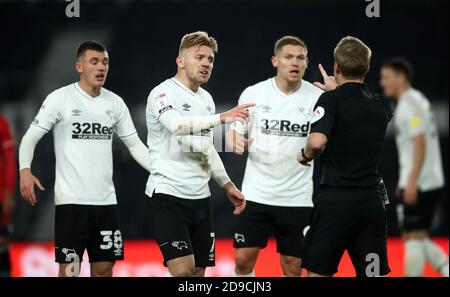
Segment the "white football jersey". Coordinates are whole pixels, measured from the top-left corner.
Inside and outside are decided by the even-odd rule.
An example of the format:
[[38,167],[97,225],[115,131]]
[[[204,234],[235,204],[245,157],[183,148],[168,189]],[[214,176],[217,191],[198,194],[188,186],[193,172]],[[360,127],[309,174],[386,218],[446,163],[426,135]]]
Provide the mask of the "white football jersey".
[[413,163],[413,137],[420,134],[425,134],[426,150],[424,162],[417,182],[418,186],[421,191],[430,191],[444,187],[444,178],[439,140],[439,135],[429,101],[420,91],[410,88],[401,95],[394,113],[394,121],[396,136],[396,142],[398,150],[400,171],[399,182],[399,187],[403,189],[407,186]]
[[[249,87],[241,94],[238,105],[255,102],[256,106],[250,109],[250,120],[247,127],[248,137],[251,142],[242,188],[243,193],[247,200],[274,206],[308,207],[312,206],[313,180],[312,182],[313,166],[305,167],[297,162],[296,157],[305,144],[310,130],[314,107],[322,91],[307,81],[302,80],[300,88],[294,93],[287,95],[280,91],[275,82],[275,78],[271,78]],[[245,134],[245,127],[239,122],[234,122],[231,127],[241,134]]]
[[123,100],[117,95],[110,91],[102,88],[100,96],[92,97],[81,89],[77,82],[56,90],[47,96],[32,124],[48,132],[53,129],[56,164],[55,197],[55,204],[109,205],[117,204],[115,190],[112,179],[113,171],[112,148],[113,132],[123,139],[136,133],[129,111]]
[[[215,114],[215,104],[210,94],[201,87],[195,93],[173,77],[166,80],[154,88],[149,94],[146,111],[146,118],[148,133],[148,144],[150,152],[150,170],[151,174],[148,179],[145,193],[151,198],[154,193],[162,193],[185,199],[200,199],[211,196],[208,184],[211,176],[209,169],[205,164],[207,159],[203,153],[186,149],[184,140],[186,136],[173,135],[170,130],[163,126],[159,121],[159,117],[168,111],[175,109],[184,117],[209,116]],[[203,130],[189,137],[205,138],[212,143],[213,128]]]

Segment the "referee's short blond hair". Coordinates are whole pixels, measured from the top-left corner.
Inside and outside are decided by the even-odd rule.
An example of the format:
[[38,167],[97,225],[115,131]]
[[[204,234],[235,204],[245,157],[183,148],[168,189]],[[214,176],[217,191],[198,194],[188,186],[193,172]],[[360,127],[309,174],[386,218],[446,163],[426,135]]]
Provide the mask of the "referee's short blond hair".
[[355,37],[350,36],[346,36],[340,40],[336,47],[334,51],[334,60],[340,71],[344,77],[351,79],[357,79],[364,78],[368,72],[370,67],[371,53],[372,55],[371,49],[363,42],[359,39]]
[[187,49],[196,46],[203,45],[209,47],[216,53],[218,52],[218,46],[217,42],[214,37],[209,36],[207,32],[202,31],[199,31],[195,32],[184,35],[181,41],[179,49],[179,55],[183,49]]

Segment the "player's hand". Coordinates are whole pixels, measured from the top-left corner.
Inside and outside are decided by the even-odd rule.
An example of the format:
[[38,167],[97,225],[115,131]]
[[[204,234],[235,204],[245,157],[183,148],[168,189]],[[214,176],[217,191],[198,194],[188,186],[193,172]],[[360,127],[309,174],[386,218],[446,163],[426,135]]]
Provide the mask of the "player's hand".
[[232,182],[227,182],[229,183],[225,184],[224,188],[228,197],[230,201],[234,206],[235,208],[233,212],[234,215],[238,215],[242,213],[244,210],[246,205],[246,201],[244,196],[235,186]]
[[35,184],[41,191],[45,190],[40,181],[32,174],[30,169],[29,168],[25,168],[20,171],[20,191],[23,198],[27,201],[33,206],[35,205],[36,201],[36,197],[34,189]]
[[417,202],[418,197],[418,193],[417,184],[412,182],[410,182],[405,189],[403,195],[403,203],[408,206],[412,206],[416,204]]
[[220,114],[220,117],[222,124],[226,123],[230,123],[235,121],[239,121],[243,124],[245,124],[245,120],[250,116],[248,109],[249,108],[256,106],[255,104],[243,104],[238,106],[237,106],[230,110],[226,112]]
[[3,196],[4,198],[0,209],[2,210],[3,217],[10,218],[15,206],[14,201],[14,193],[11,191],[4,191],[4,195]]
[[312,165],[308,163],[311,161],[306,159],[305,159],[300,151],[297,155],[297,160],[300,164],[304,166],[309,167]]
[[246,149],[250,148],[249,147],[253,141],[252,139],[248,139],[243,135],[237,132],[235,132],[233,136],[234,137],[233,142],[233,152],[238,155],[242,155]]
[[328,76],[325,70],[320,63],[318,66],[323,78],[324,82],[323,84],[319,82],[314,82],[313,84],[324,91],[330,91],[336,89],[338,85],[334,77],[335,76]]

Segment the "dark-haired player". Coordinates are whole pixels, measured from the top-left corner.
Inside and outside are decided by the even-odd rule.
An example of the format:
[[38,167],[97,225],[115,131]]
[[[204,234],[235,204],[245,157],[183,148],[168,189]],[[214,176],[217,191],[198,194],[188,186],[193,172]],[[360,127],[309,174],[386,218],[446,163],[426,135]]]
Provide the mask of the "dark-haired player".
[[36,204],[35,186],[44,191],[42,184],[31,172],[31,165],[36,144],[48,131],[53,130],[56,165],[55,198],[55,258],[59,265],[59,276],[75,276],[79,274],[79,269],[84,250],[88,252],[92,276],[112,276],[114,261],[123,259],[123,244],[118,219],[116,195],[113,183],[112,141],[114,132],[125,143],[134,159],[142,166],[148,170],[149,166],[148,150],[138,137],[128,109],[122,98],[103,87],[108,73],[109,65],[109,56],[104,46],[94,41],[88,41],[81,44],[78,48],[75,67],[80,76],[80,81],[56,90],[47,96],[34,120],[22,140],[19,151],[20,173],[20,190],[23,197],[32,205]]
[[422,276],[425,260],[429,262],[431,266],[445,276],[449,276],[449,266],[448,257],[445,252],[436,245],[429,237],[429,232],[436,204],[443,192],[444,178],[439,140],[439,136],[430,103],[422,93],[412,87],[413,69],[409,61],[401,57],[395,57],[385,61],[382,66],[380,84],[384,91],[385,95],[397,101],[397,105],[394,115],[394,121],[399,159],[399,180],[396,193],[401,203],[398,205],[400,224],[405,242],[405,270],[406,276]]

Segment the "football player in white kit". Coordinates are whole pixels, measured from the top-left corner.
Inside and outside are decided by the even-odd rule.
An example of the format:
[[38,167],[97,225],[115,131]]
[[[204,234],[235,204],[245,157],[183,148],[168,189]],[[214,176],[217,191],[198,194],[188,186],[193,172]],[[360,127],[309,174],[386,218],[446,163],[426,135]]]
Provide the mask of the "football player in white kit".
[[19,151],[20,175],[20,190],[23,198],[33,205],[37,202],[34,187],[45,190],[40,181],[30,172],[35,146],[46,133],[53,129],[56,162],[55,201],[55,258],[59,265],[59,276],[78,276],[84,249],[87,249],[91,266],[91,276],[111,276],[115,261],[123,259],[123,243],[118,219],[116,193],[113,183],[112,141],[114,132],[125,143],[134,159],[148,171],[150,162],[148,149],[139,138],[127,107],[122,98],[103,87],[108,73],[109,65],[109,56],[104,46],[95,41],[85,41],[78,47],[75,67],[80,76],[80,81],[56,90],[47,96],[34,120],[22,139]]
[[211,95],[200,86],[208,82],[213,68],[214,58],[217,48],[216,40],[205,32],[195,32],[186,35],[182,38],[177,59],[177,72],[175,76],[166,80],[154,88],[148,97],[146,116],[148,132],[148,144],[150,148],[150,175],[145,189],[152,212],[153,225],[157,227],[154,234],[164,258],[164,263],[168,268],[167,276],[204,276],[206,266],[215,266],[215,239],[212,221],[211,194],[208,185],[211,176],[224,190],[235,208],[234,214],[239,214],[245,209],[245,198],[229,179],[222,162],[213,144],[213,127],[237,120],[244,121],[249,115],[247,108],[254,106],[249,104],[236,107],[222,114],[215,114],[215,106]]
[[399,160],[399,180],[396,195],[399,199],[399,222],[405,242],[405,276],[422,276],[425,261],[429,262],[431,266],[445,276],[449,277],[449,266],[448,257],[444,251],[428,237],[436,205],[443,193],[443,189],[445,184],[439,140],[439,133],[437,129],[430,102],[422,93],[412,87],[413,68],[409,61],[401,57],[394,57],[384,62],[381,68],[381,75],[380,84],[385,94],[398,102],[394,114],[394,121]]
[[234,246],[236,250],[234,276],[254,276],[254,267],[260,250],[266,246],[268,238],[273,230],[277,241],[277,251],[280,255],[281,264],[284,276],[301,276],[302,243],[304,230],[308,224],[309,214],[312,208],[313,180],[312,182],[313,168],[298,167],[296,156],[305,143],[310,128],[313,109],[322,91],[312,84],[302,79],[308,65],[307,47],[304,41],[295,36],[284,36],[275,43],[272,65],[278,70],[276,76],[246,88],[240,96],[239,104],[255,103],[256,107],[250,109],[250,120],[247,126],[237,122],[233,123],[227,135],[227,144],[236,154],[242,154],[247,147],[249,152],[242,188],[247,201],[246,211],[236,219],[234,238]]

